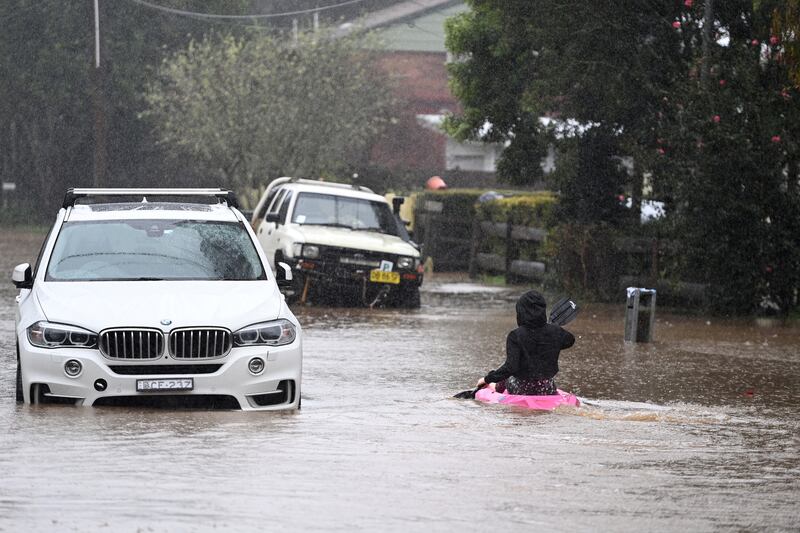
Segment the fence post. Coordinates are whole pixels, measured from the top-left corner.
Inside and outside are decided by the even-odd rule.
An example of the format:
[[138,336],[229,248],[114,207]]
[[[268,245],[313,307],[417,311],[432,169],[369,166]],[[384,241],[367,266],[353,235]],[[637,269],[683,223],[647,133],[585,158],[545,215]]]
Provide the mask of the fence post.
[[471,280],[477,278],[477,256],[481,234],[480,223],[476,215],[473,219],[472,237],[470,250],[469,269],[469,276]]
[[651,265],[650,282],[652,286],[656,286],[659,278],[659,250],[660,244],[658,238],[654,238],[652,241],[651,260]]
[[506,225],[506,234],[505,267],[505,280],[506,284],[511,283],[510,277],[511,277],[512,249],[513,242],[512,239],[512,225],[510,220],[507,220]]

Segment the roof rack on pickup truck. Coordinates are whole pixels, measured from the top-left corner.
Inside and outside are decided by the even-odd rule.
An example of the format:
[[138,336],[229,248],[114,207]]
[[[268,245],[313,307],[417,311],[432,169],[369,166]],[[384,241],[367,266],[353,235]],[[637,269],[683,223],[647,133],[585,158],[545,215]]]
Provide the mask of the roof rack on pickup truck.
[[239,204],[234,192],[225,189],[205,188],[69,188],[66,193],[62,204],[63,208],[74,206],[79,198],[114,196],[158,196],[193,197],[202,196],[213,197],[224,200],[229,207],[239,208]]
[[318,180],[314,180],[294,177],[282,177],[276,179],[270,184],[273,188],[286,183],[295,183],[319,186],[327,186],[348,189],[352,189],[374,194],[374,191],[368,187],[355,184],[351,184]]

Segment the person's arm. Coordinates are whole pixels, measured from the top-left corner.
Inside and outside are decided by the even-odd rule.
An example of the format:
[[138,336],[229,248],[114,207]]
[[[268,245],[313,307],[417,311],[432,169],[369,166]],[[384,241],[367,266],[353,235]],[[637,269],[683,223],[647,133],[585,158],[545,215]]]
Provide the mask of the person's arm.
[[561,349],[571,348],[575,342],[575,338],[573,334],[565,329],[561,328]]
[[518,371],[520,358],[520,350],[513,332],[507,336],[506,353],[506,361],[501,367],[488,373],[484,378],[485,383],[497,382],[506,379],[514,374]]

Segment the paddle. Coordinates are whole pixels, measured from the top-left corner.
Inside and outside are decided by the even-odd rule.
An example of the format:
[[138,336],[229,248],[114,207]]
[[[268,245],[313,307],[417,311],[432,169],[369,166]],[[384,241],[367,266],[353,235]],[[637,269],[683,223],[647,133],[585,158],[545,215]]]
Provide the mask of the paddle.
[[454,395],[454,398],[465,399],[474,399],[476,393],[483,387],[479,387],[474,389],[462,391]]
[[[578,309],[577,304],[565,296],[559,300],[553,306],[549,318],[549,322],[556,325],[563,326],[574,320],[578,313]],[[465,399],[474,399],[476,394],[482,387],[476,387],[478,388],[462,391],[454,395],[454,398]]]
[[567,297],[564,297],[554,304],[550,312],[549,322],[560,326],[564,326],[574,320],[578,313],[578,305]]

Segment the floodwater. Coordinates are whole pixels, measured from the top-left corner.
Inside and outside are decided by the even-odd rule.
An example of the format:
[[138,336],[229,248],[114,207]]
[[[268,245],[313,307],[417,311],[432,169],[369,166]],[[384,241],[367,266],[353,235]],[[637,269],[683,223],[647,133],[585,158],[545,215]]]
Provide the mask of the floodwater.
[[[558,385],[583,397],[585,406],[541,413],[450,398],[502,361],[505,335],[514,325],[513,300],[519,291],[432,279],[427,283],[419,311],[305,308],[297,311],[306,332],[302,412],[282,414],[195,410],[21,406],[14,402],[14,287],[0,282],[0,531],[272,531],[284,528],[294,531],[453,531],[458,530],[547,531],[796,531],[800,529],[800,327],[681,316],[659,310],[655,343],[631,346],[623,343],[623,293],[617,306],[586,306],[570,328],[578,338],[575,347],[562,353]],[[0,233],[0,273],[8,276],[15,263],[34,260],[43,235],[2,229]]]

